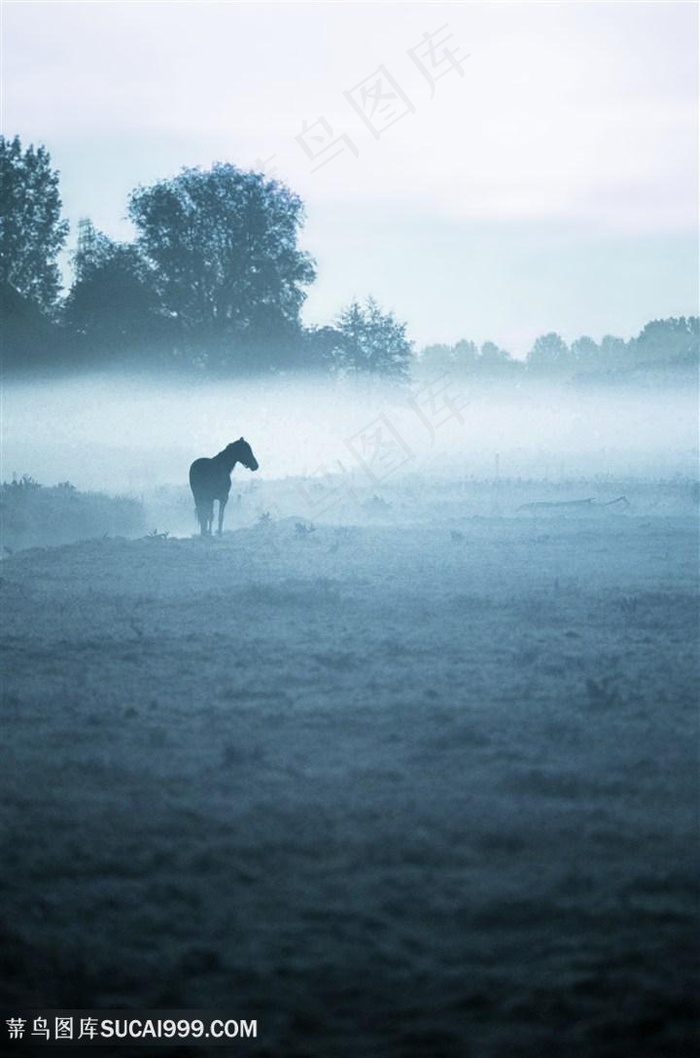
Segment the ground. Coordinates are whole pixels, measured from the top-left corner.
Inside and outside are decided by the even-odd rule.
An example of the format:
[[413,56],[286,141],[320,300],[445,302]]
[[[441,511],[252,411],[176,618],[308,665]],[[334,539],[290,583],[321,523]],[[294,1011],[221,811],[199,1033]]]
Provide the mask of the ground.
[[[10,662],[3,684],[1,804],[2,1008],[217,1009],[234,1018],[257,1019],[258,1037],[228,1052],[294,1058],[532,1058],[546,1054],[580,1058],[688,1058],[697,1038],[697,520],[690,489],[647,488],[628,504],[588,510],[518,508],[550,492],[493,490],[478,504],[464,482],[430,506],[378,502],[358,520],[259,517],[221,537],[103,539],[15,552],[2,563],[2,638]],[[570,495],[597,495],[583,484]]]

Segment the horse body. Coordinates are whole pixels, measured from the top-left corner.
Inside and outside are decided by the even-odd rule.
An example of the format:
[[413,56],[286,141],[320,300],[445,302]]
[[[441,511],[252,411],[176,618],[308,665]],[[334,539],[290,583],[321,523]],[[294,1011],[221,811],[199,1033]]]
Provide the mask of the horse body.
[[240,463],[253,472],[258,469],[258,463],[249,444],[242,437],[237,441],[230,444],[213,458],[199,458],[192,463],[189,472],[189,479],[196,506],[196,513],[202,535],[211,535],[214,516],[214,501],[218,501],[218,535],[222,534],[224,512],[228,499],[231,486],[231,474],[236,463]]

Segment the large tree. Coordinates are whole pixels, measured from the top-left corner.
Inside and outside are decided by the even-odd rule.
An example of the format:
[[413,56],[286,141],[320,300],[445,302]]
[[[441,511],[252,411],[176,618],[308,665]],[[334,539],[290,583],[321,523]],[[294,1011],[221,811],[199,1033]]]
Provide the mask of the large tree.
[[297,339],[301,331],[299,316],[306,295],[303,289],[316,278],[312,257],[297,248],[298,234],[303,221],[303,203],[286,185],[255,172],[245,172],[229,164],[216,164],[209,170],[186,168],[178,176],[150,187],[139,187],[130,197],[129,214],[137,229],[139,248],[154,270],[157,287],[165,309],[177,323],[183,345],[196,355],[204,353],[209,362],[239,364],[242,357]]
[[68,223],[61,219],[61,203],[58,187],[58,172],[51,168],[50,156],[43,146],[22,148],[19,136],[10,140],[0,135],[0,282],[10,286],[45,312],[50,313],[56,305],[61,284],[57,257],[64,245],[68,232]]

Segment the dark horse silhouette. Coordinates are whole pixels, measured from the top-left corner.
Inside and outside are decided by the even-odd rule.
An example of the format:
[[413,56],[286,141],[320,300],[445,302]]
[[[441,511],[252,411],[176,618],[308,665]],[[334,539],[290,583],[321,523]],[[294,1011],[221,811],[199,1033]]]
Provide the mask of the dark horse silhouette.
[[214,516],[213,502],[218,499],[218,535],[222,534],[224,512],[228,499],[231,486],[231,473],[236,463],[240,463],[253,472],[258,469],[258,463],[249,444],[242,437],[237,441],[230,444],[213,458],[199,458],[192,463],[189,472],[189,479],[196,506],[196,513],[202,535],[211,535]]

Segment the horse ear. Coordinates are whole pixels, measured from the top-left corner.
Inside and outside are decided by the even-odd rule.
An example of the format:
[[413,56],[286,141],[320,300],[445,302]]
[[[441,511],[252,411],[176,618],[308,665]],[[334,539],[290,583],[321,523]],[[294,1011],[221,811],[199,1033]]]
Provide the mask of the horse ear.
[[242,436],[239,438],[239,442],[245,441],[244,440],[244,438]]

